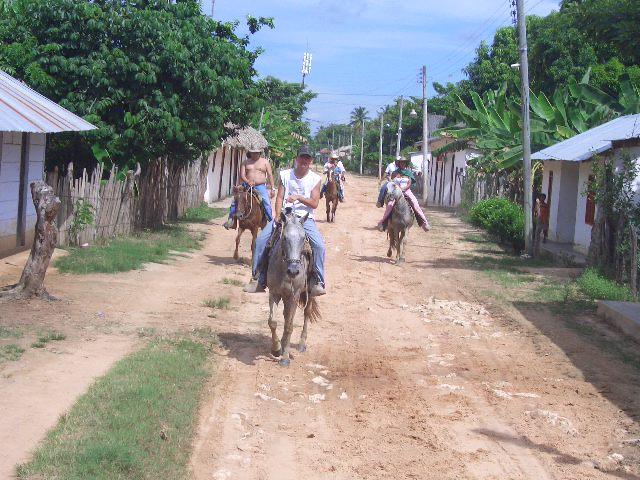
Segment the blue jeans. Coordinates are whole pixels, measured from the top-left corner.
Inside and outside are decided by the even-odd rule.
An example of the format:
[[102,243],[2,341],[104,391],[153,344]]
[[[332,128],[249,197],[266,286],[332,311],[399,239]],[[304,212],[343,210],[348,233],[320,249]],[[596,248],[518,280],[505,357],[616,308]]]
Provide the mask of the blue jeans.
[[[303,225],[306,235],[309,240],[313,252],[314,272],[319,283],[325,285],[324,275],[325,247],[323,239],[313,219],[307,219]],[[253,260],[253,267],[252,272],[254,278],[258,278],[259,285],[266,285],[266,279],[267,273],[266,268],[258,269],[262,263],[266,248],[274,228],[274,222],[272,221],[266,225],[264,229],[257,235],[256,245]]]
[[[272,212],[271,203],[268,190],[265,184],[255,185],[254,188],[257,191],[261,198],[264,209],[265,214],[269,222],[273,220],[273,216]],[[233,218],[237,211],[237,206],[234,198],[230,208],[229,219]],[[249,188],[249,185],[245,182],[241,185],[245,188]]]
[[381,188],[379,193],[378,200],[377,200],[379,204],[383,204],[387,193],[387,182],[384,182]]

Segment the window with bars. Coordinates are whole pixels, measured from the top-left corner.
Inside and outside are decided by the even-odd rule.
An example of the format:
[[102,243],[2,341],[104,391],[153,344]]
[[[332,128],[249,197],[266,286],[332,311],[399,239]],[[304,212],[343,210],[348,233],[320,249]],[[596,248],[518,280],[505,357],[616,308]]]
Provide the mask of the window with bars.
[[586,204],[585,215],[585,224],[593,226],[595,219],[595,193],[593,189],[593,183],[595,179],[594,175],[589,175],[588,179],[587,188]]

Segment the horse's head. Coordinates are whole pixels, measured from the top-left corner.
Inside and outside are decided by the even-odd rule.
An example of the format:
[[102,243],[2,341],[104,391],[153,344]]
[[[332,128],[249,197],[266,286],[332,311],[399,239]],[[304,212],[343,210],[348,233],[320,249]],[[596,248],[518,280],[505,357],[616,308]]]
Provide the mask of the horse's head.
[[387,182],[387,193],[385,199],[385,203],[388,203],[391,199],[396,201],[400,199],[403,195],[401,188],[393,182]]
[[237,210],[237,217],[241,219],[245,218],[251,211],[252,207],[251,199],[252,195],[252,188],[246,188],[242,185],[233,187],[233,195],[236,202]]
[[308,214],[301,218],[292,213],[290,207],[286,211],[281,213],[281,220],[283,224],[281,242],[282,255],[287,265],[287,275],[293,278],[300,274],[302,261],[303,250],[306,237],[303,225],[308,218]]

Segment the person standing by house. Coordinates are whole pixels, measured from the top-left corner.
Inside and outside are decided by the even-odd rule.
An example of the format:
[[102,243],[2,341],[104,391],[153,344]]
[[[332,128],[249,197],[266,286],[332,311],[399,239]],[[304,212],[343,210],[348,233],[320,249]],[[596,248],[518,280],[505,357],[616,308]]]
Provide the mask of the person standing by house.
[[264,292],[266,287],[268,260],[265,256],[270,238],[275,229],[275,222],[279,220],[283,206],[292,208],[292,212],[299,217],[309,216],[303,225],[313,253],[313,275],[310,292],[311,296],[318,296],[326,294],[325,287],[324,269],[325,257],[325,244],[315,222],[315,210],[319,205],[322,177],[310,169],[313,159],[308,145],[303,144],[298,152],[293,169],[282,170],[275,205],[275,220],[270,222],[258,235],[253,259],[252,280],[242,289],[248,293]]
[[[276,190],[271,167],[269,160],[262,156],[263,149],[254,145],[250,145],[247,150],[247,157],[242,163],[240,167],[240,175],[241,185],[245,188],[253,187],[260,196],[262,200],[263,209],[268,221],[273,219],[271,203],[270,199],[274,197]],[[237,220],[236,216],[237,206],[234,199],[231,205],[228,220],[223,225],[227,230],[232,228],[235,229],[237,225]]]
[[546,194],[540,193],[538,196],[534,210],[534,217],[536,220],[536,235],[542,235],[542,243],[546,243],[548,237],[549,221],[549,216],[550,210],[549,205],[546,201]]

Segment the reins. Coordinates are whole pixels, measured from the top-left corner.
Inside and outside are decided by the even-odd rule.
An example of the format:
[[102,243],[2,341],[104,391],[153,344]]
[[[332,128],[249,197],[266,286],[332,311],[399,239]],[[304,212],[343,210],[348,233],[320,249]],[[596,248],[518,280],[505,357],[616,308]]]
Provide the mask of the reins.
[[254,188],[255,187],[251,186],[242,193],[249,196],[249,212],[243,211],[238,217],[239,220],[243,220],[250,216],[252,212],[253,208],[254,194]]

